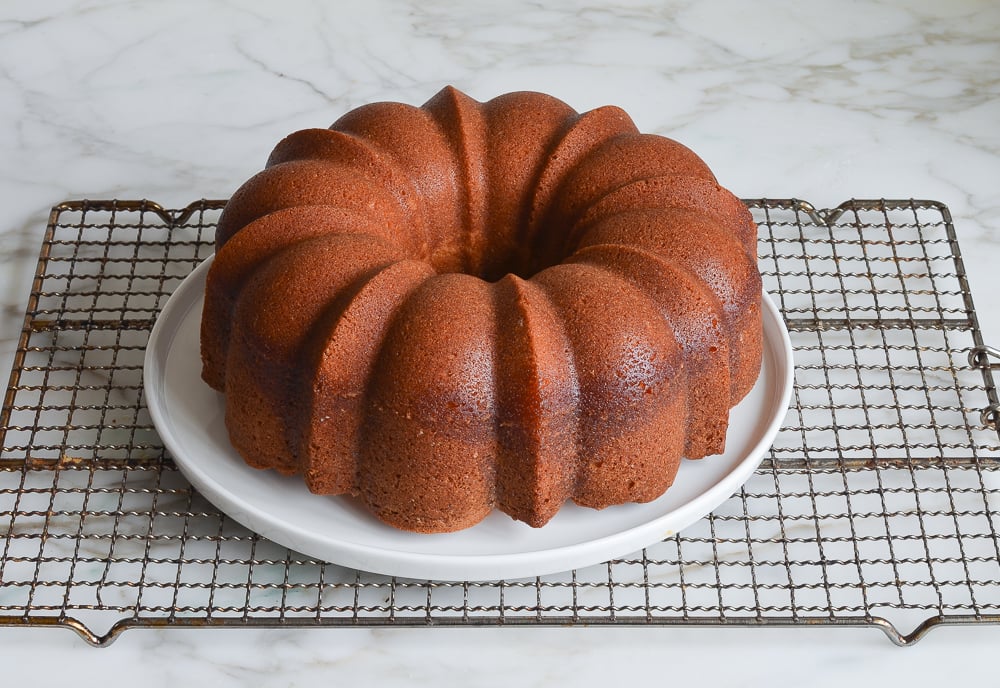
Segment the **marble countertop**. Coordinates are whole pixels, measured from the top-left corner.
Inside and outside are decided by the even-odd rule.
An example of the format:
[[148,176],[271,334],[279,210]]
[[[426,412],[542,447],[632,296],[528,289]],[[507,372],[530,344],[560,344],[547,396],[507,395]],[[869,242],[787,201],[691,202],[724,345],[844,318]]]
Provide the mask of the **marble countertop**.
[[[69,198],[147,198],[174,208],[198,198],[224,198],[261,166],[274,142],[293,129],[327,125],[346,110],[375,99],[421,103],[449,83],[480,99],[523,88],[548,92],[582,110],[609,103],[625,107],[642,130],[677,137],[704,157],[724,184],[742,197],[797,197],[828,208],[852,197],[935,199],[951,207],[986,343],[1000,345],[1000,152],[1000,6],[986,0],[881,3],[622,0],[604,7],[568,2],[451,3],[430,0],[356,3],[348,10],[324,2],[152,2],[7,2],[0,15],[0,205],[5,211],[0,227],[0,371],[9,369],[49,207]],[[875,629],[670,629],[586,628],[529,629],[131,630],[107,650],[92,650],[69,631],[0,628],[0,653],[8,680],[109,686],[141,679],[153,686],[193,679],[215,685],[309,685],[338,680],[380,685],[435,682],[439,685],[594,685],[660,676],[745,683],[840,685],[849,680],[913,685],[987,677],[1000,627],[938,629],[911,650],[897,650]]]

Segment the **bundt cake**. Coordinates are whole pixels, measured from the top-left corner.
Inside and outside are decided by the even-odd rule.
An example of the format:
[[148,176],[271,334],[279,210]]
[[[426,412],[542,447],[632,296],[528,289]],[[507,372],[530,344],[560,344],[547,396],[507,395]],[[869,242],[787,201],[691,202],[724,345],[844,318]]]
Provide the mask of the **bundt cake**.
[[682,457],[698,458],[723,451],[730,409],[751,389],[759,373],[762,353],[761,280],[756,265],[756,228],[745,205],[719,185],[706,164],[688,148],[668,138],[640,133],[624,111],[608,106],[580,114],[561,101],[540,93],[516,92],[479,103],[449,86],[421,107],[383,101],[354,109],[326,129],[299,130],[278,143],[262,172],[245,182],[228,203],[218,223],[215,259],[208,274],[201,337],[204,381],[225,394],[225,421],[233,446],[251,466],[302,475],[312,493],[356,495],[382,521],[413,532],[446,532],[473,526],[496,508],[535,527],[545,524],[567,500],[593,508],[657,499],[671,485]]

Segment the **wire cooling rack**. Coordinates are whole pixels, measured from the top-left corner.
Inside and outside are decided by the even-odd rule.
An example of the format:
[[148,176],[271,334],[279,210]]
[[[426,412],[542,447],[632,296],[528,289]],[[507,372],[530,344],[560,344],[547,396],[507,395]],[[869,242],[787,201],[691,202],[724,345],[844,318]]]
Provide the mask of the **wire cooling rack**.
[[188,485],[166,453],[144,407],[141,374],[146,340],[157,313],[183,278],[210,253],[221,201],[201,201],[170,211],[148,201],[73,201],[52,209],[0,421],[0,625],[70,627],[92,645],[108,645],[126,628],[175,626],[680,625],[837,625],[878,627],[899,646],[914,642],[936,624],[1000,623],[1000,407],[992,371],[1000,354],[982,342],[950,214],[942,204],[929,201],[851,200],[832,210],[817,210],[801,200],[747,200],[760,226],[759,247],[765,282],[787,321],[796,357],[795,396],[773,447],[750,481],[715,512],[681,533],[627,557],[558,575],[488,583],[450,583],[384,577],[317,562],[256,536],[217,511]]

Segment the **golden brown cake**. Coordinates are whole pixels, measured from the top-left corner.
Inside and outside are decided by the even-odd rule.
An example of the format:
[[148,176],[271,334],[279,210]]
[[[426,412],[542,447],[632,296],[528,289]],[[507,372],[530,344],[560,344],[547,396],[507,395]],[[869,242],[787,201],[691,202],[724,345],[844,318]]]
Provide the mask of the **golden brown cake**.
[[328,128],[296,132],[277,144],[264,169],[233,194],[218,223],[216,255],[208,276],[202,325],[203,378],[225,396],[225,421],[233,446],[251,466],[301,475],[314,493],[357,495],[380,520],[417,533],[453,531],[474,525],[496,508],[533,526],[542,526],[569,500],[593,508],[657,499],[671,485],[682,457],[698,458],[723,451],[730,408],[751,389],[759,373],[762,353],[761,282],[755,261],[756,228],[744,204],[720,186],[702,159],[672,139],[639,133],[625,111],[609,106],[581,114],[544,93],[519,92],[479,103],[449,86],[421,107],[379,102],[351,111]]

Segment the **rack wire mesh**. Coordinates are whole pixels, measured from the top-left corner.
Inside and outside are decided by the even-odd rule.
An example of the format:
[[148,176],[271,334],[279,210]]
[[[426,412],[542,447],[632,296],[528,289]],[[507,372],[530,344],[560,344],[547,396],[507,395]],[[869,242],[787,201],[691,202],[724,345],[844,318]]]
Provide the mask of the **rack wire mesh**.
[[158,439],[143,401],[141,372],[146,341],[157,313],[184,277],[209,254],[221,202],[202,200],[176,211],[148,201],[72,201],[55,206],[49,219],[0,422],[0,625],[70,627],[92,645],[107,645],[127,628],[160,626],[691,625],[839,625],[880,627],[895,644],[909,645],[940,624],[1000,623],[1000,406],[992,371],[1000,354],[981,339],[950,212],[934,201],[852,200],[828,211],[794,199],[748,199],[759,225],[759,259],[765,282],[787,321],[797,361],[793,402],[771,451],[746,485],[714,512],[683,532],[626,557],[562,574],[512,581],[451,583],[385,577],[318,562],[259,537],[223,515],[187,484]]

